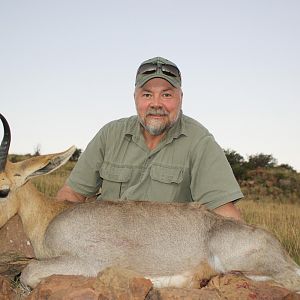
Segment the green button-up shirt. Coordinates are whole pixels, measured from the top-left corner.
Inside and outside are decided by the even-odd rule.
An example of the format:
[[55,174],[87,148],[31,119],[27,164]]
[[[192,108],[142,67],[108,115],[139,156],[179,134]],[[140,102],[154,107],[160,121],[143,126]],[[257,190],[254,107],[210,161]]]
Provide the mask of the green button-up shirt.
[[196,121],[182,114],[176,123],[169,130],[156,148],[151,150],[146,146],[138,118],[134,116],[110,122],[102,128],[88,145],[68,178],[67,183],[74,191],[87,196],[95,195],[101,187],[100,199],[113,199],[146,200],[168,202],[182,202],[199,201],[211,209],[243,197],[242,193],[222,149],[216,142],[208,130]]

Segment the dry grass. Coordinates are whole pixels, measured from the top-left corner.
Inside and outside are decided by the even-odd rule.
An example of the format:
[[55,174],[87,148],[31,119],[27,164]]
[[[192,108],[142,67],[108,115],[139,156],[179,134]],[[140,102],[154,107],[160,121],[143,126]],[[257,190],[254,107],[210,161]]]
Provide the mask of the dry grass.
[[74,166],[75,162],[68,162],[67,164],[52,173],[48,175],[38,177],[33,179],[32,182],[34,183],[38,190],[45,194],[49,196],[55,196],[57,192],[63,185],[70,172]]
[[261,201],[245,200],[239,202],[238,205],[246,222],[250,224],[258,225],[274,233],[277,238],[278,238],[284,247],[298,264],[300,264],[300,204],[280,203],[273,203]]

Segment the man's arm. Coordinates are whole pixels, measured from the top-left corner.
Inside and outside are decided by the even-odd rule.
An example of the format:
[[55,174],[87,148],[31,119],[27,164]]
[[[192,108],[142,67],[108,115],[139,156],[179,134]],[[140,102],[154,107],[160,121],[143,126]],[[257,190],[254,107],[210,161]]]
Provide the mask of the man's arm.
[[58,191],[58,192],[56,196],[57,201],[63,201],[78,202],[83,202],[86,200],[86,196],[83,195],[78,193],[73,190],[66,184]]
[[242,220],[240,211],[239,210],[232,202],[229,202],[213,210],[214,212],[218,214],[226,217],[230,217],[237,220]]

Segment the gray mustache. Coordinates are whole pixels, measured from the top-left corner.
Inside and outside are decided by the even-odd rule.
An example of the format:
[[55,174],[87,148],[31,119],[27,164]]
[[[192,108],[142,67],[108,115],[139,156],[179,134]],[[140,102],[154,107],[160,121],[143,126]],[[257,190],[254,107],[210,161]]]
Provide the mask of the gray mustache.
[[155,109],[155,108],[151,108],[147,111],[146,116],[151,115],[166,116],[169,114],[163,109],[161,108]]

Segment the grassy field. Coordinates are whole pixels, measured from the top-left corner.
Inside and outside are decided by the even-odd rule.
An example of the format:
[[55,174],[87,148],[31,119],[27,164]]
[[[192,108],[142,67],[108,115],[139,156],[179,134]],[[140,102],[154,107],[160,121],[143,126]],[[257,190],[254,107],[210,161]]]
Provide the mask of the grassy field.
[[[258,200],[251,200],[251,195],[248,195],[246,199],[239,202],[238,205],[246,222],[250,224],[258,225],[274,233],[281,242],[285,248],[297,263],[300,264],[300,205],[298,204],[271,202],[269,198],[267,202],[262,199]],[[74,166],[74,162],[68,162],[67,164],[58,170],[48,175],[39,177],[33,180],[38,189],[47,195],[54,196],[65,181],[68,175]],[[254,194],[253,199],[257,199]]]
[[247,200],[239,201],[238,205],[246,222],[250,224],[258,225],[272,232],[280,241],[284,247],[298,264],[300,264],[300,204],[278,203],[273,203],[261,201]]

